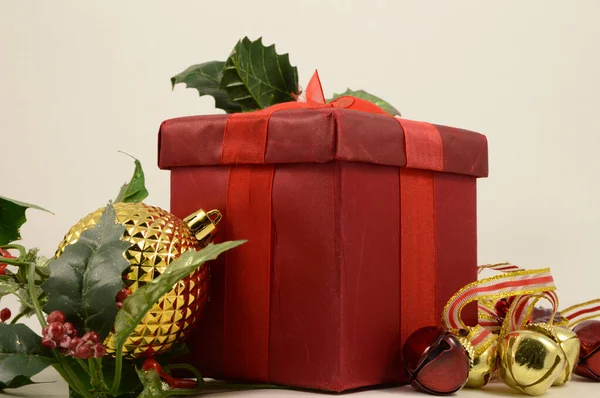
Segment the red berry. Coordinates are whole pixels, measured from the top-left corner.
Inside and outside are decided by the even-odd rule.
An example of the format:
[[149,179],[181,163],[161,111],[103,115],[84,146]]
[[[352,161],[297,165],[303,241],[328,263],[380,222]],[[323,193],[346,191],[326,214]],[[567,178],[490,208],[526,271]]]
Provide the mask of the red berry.
[[71,339],[71,341],[69,347],[71,351],[71,355],[73,355],[74,356],[76,351],[79,346],[80,345],[85,343],[82,338],[78,337],[75,337]]
[[44,336],[43,338],[42,336],[42,345],[47,348],[49,349],[53,349],[57,347],[57,345],[56,341],[52,339],[48,336]]
[[64,327],[62,323],[57,322],[53,322],[48,325],[48,332],[47,336],[48,336],[58,342],[64,335]]
[[504,319],[506,316],[508,312],[510,305],[509,301],[506,298],[502,298],[495,303],[494,307],[498,317]]
[[49,328],[49,326],[47,325],[42,328],[42,337],[47,336]]
[[68,335],[64,335],[60,340],[59,343],[59,347],[63,349],[67,349],[70,348],[70,344],[72,339]]
[[106,348],[103,344],[99,343],[98,343],[94,345],[93,348],[94,353],[93,354],[94,358],[101,358],[105,356],[106,354]]
[[70,322],[65,322],[63,326],[64,328],[64,332],[67,336],[71,337],[75,337],[77,335],[77,331],[74,327]]
[[127,288],[124,288],[120,289],[116,296],[116,301],[121,302],[123,302],[128,296],[132,294],[132,292]]
[[119,309],[121,309],[123,305],[124,300],[130,295],[133,293],[127,288],[123,288],[121,289],[120,289],[116,296],[116,304]]
[[89,359],[93,354],[93,349],[87,344],[80,344],[75,351],[75,353],[73,357],[81,359]]
[[[0,249],[0,257],[9,258],[14,258],[16,257],[12,256],[10,252],[6,250]],[[5,268],[6,270],[7,264],[3,263],[2,263],[0,263],[0,275],[5,275],[6,273]]]
[[61,324],[65,322],[66,318],[63,312],[56,310],[57,311],[52,311],[47,317],[47,322],[50,323],[56,322],[61,323]]
[[92,331],[85,333],[82,338],[84,340],[82,341],[88,342],[88,341],[94,344],[99,343],[100,339],[100,338],[97,332],[93,331]]
[[11,312],[9,308],[5,308],[0,311],[0,320],[3,324],[4,323],[11,317]]

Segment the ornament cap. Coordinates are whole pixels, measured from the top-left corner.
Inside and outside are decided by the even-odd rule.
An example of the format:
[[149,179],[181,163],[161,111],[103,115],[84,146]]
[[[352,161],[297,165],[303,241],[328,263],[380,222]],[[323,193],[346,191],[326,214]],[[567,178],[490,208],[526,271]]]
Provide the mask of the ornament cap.
[[202,246],[205,246],[211,242],[217,235],[217,224],[222,220],[222,215],[219,210],[214,209],[206,212],[202,209],[200,209],[186,217],[183,221],[188,225],[190,229]]

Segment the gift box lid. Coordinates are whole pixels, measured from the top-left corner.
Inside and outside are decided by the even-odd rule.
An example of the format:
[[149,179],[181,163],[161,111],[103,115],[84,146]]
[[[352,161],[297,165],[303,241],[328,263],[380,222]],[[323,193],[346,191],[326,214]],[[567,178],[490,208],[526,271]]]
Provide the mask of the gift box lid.
[[[261,112],[182,117],[164,121],[160,127],[158,164],[161,169],[224,164],[236,164],[321,163],[337,160],[433,170],[479,177],[488,177],[488,154],[486,137],[481,134],[461,129],[347,109],[330,107],[318,109],[286,109],[268,114]],[[264,134],[259,133],[262,127]]]

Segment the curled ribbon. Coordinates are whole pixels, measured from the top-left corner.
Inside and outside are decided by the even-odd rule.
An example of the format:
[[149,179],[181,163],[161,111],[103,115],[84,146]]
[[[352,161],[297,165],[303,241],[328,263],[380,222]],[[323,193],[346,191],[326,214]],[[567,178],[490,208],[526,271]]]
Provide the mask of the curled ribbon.
[[[445,327],[452,330],[464,329],[470,332],[466,338],[473,348],[476,354],[480,354],[488,348],[496,339],[494,332],[500,332],[500,336],[504,336],[512,331],[521,329],[530,319],[534,306],[540,299],[545,298],[552,304],[554,314],[558,305],[558,298],[555,293],[556,287],[549,269],[525,270],[511,264],[503,263],[504,264],[486,265],[479,267],[479,271],[486,269],[502,271],[503,274],[479,280],[468,285],[457,292],[447,303],[444,310],[442,320]],[[468,304],[477,300],[479,304],[479,324],[474,327],[467,327],[461,317],[462,309]],[[513,298],[512,302],[505,317],[503,321],[490,303],[495,304],[498,299]]]

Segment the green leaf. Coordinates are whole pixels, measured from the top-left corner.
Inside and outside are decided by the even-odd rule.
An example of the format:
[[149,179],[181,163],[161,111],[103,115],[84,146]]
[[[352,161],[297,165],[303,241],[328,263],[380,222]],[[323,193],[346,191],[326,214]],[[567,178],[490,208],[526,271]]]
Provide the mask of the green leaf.
[[252,42],[246,37],[237,43],[226,62],[219,88],[226,89],[230,101],[239,103],[243,111],[251,111],[265,108],[278,103],[288,102],[295,100],[294,94],[298,94],[298,81],[297,68],[290,65],[288,54],[278,55],[274,45],[266,47],[262,44],[262,38]]
[[332,98],[327,102],[329,102],[343,96],[352,96],[366,100],[378,106],[388,113],[394,116],[401,116],[400,111],[399,111],[386,101],[363,90],[352,90],[348,88],[346,91],[340,94],[334,94]]
[[30,378],[54,363],[50,351],[45,348],[41,345],[41,338],[24,324],[0,324],[0,390],[7,388],[15,388],[34,383]]
[[209,95],[215,98],[215,107],[225,110],[228,113],[241,112],[241,106],[237,103],[229,101],[227,92],[224,88],[220,88],[221,79],[222,79],[225,62],[221,61],[212,61],[194,65],[189,67],[182,72],[171,78],[172,87],[180,83],[184,83],[187,88],[192,88],[197,90],[200,96]]
[[134,159],[135,168],[134,173],[129,183],[124,184],[121,188],[119,193],[114,203],[122,202],[127,203],[141,203],[149,194],[145,186],[145,176],[140,161],[131,155],[125,154]]
[[124,300],[123,307],[118,313],[115,322],[115,332],[114,343],[118,350],[121,350],[126,340],[147,313],[162,296],[171,290],[173,286],[207,261],[217,258],[220,254],[245,242],[246,241],[233,241],[217,244],[210,244],[206,247],[198,251],[191,250],[184,253],[177,259],[169,264],[169,265],[162,274],[138,289],[132,294]]
[[26,221],[25,212],[27,208],[31,208],[51,213],[49,211],[38,206],[18,201],[0,196],[0,247],[14,241],[21,239],[20,232],[20,228]]
[[117,222],[113,205],[109,204],[105,209],[98,223],[93,227],[83,232],[78,241],[66,247],[64,253],[49,264],[51,275],[42,287],[49,297],[45,309],[46,313],[56,310],[64,311],[68,321],[72,322],[79,330],[95,330],[103,340],[111,330],[118,310],[115,299],[118,292],[123,287],[122,274],[130,265],[125,256],[125,252],[131,244],[120,240],[126,228]]
[[0,279],[0,297],[18,292],[19,288],[20,288],[18,284],[12,278],[10,279],[6,278],[6,279],[2,278],[4,279]]

